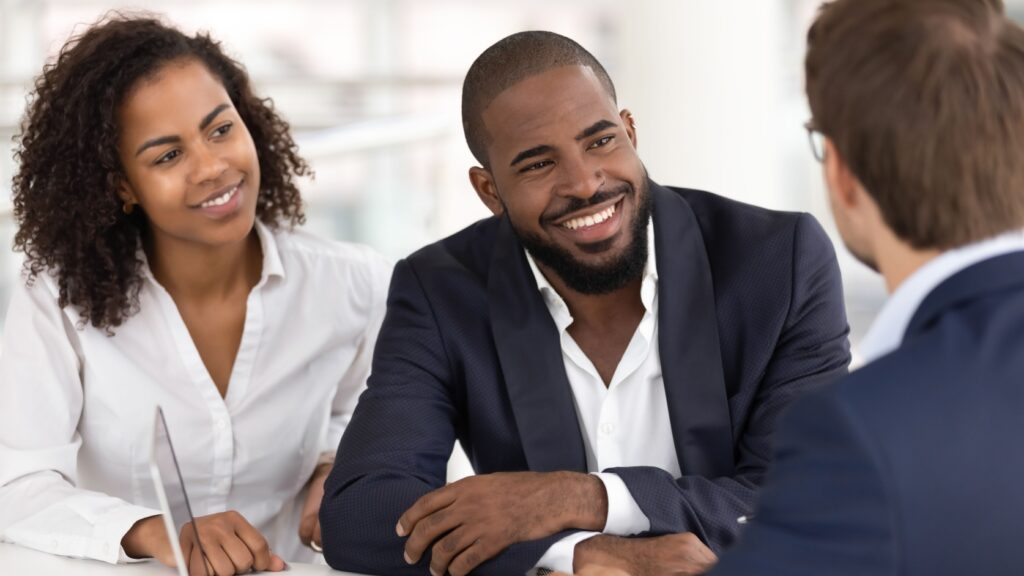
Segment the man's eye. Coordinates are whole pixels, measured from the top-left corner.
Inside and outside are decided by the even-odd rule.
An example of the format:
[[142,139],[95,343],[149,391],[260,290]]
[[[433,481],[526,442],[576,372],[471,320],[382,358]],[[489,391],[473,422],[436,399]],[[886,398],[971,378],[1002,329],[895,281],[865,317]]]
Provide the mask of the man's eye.
[[520,172],[526,172],[539,170],[548,166],[553,163],[549,160],[546,160],[539,162],[528,165],[521,169]]
[[180,150],[172,150],[167,153],[161,156],[157,159],[155,163],[157,165],[169,162],[175,159],[180,154]]
[[611,135],[602,137],[590,145],[591,149],[605,146],[615,137]]

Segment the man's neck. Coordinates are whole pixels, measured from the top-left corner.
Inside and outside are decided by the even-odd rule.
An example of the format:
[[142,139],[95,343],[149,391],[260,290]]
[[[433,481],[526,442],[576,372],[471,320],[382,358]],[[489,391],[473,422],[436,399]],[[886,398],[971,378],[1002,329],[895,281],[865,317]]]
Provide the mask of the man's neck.
[[941,254],[940,250],[933,249],[925,250],[915,249],[890,233],[882,235],[875,247],[878,269],[885,281],[888,293],[892,294],[911,276],[926,264]]
[[573,324],[578,327],[583,326],[596,329],[602,329],[621,322],[625,322],[634,327],[643,315],[644,309],[641,297],[642,276],[629,281],[626,285],[612,292],[604,294],[585,294],[572,289],[553,270],[537,261],[538,268],[554,289],[564,300],[573,318]]
[[150,267],[155,278],[175,299],[184,298],[195,301],[206,301],[236,297],[240,293],[248,293],[258,281],[262,271],[262,251],[257,233],[254,228],[243,240],[225,246],[211,247],[150,234],[144,245]]

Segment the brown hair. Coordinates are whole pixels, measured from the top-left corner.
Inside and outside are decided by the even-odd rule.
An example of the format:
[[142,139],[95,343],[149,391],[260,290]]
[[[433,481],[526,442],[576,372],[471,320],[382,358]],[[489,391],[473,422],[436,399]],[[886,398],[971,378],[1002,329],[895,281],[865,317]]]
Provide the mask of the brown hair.
[[221,81],[253,139],[260,165],[261,187],[257,203],[257,217],[270,226],[302,224],[304,218],[301,198],[293,177],[309,174],[308,166],[298,153],[287,124],[275,111],[270,100],[255,96],[244,68],[225,54],[219,43],[204,34],[188,36],[154,18],[112,14],[63,46],[55,62],[48,64],[39,76],[22,127],[15,156],[20,166],[13,180],[13,209],[19,227],[13,245],[26,254],[25,266],[30,279],[47,270],[57,279],[60,306],[75,305],[83,322],[109,331],[134,313],[141,285],[140,260],[136,254],[139,238],[148,225],[140,210],[126,217],[116,192],[125,175],[117,151],[119,130],[118,109],[131,88],[173,60],[194,59],[202,63]]
[[466,141],[476,160],[485,168],[489,169],[487,150],[489,139],[481,117],[484,111],[499,94],[526,78],[563,66],[585,66],[592,70],[614,102],[616,95],[614,85],[605,69],[593,55],[576,42],[564,36],[549,31],[526,31],[513,34],[502,39],[488,48],[473,62],[464,80],[462,96],[462,118]]
[[876,201],[889,227],[902,239],[917,248],[950,249],[1024,226],[1024,31],[1006,17],[1001,0],[837,0],[823,6],[809,32],[806,62],[806,87],[815,127],[829,137],[855,175]]

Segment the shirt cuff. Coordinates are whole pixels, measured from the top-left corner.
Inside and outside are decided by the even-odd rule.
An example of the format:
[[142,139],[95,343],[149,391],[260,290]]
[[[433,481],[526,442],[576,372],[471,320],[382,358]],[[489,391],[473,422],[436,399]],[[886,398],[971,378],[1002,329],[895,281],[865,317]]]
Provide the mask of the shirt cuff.
[[569,574],[573,574],[573,562],[575,546],[580,542],[600,534],[596,532],[575,532],[554,543],[538,561],[534,568],[528,572],[528,576],[537,576],[538,570],[542,569]]
[[103,543],[103,549],[108,552],[113,549],[117,550],[116,556],[100,558],[99,559],[112,563],[133,563],[147,560],[147,558],[135,558],[128,556],[121,544],[124,537],[138,521],[154,516],[160,515],[161,511],[132,505],[118,508],[106,516],[95,528],[94,536],[97,542]]
[[625,483],[616,473],[593,473],[604,485],[607,494],[608,508],[605,526],[602,533],[618,536],[629,536],[646,532],[650,530],[650,521],[638,505]]

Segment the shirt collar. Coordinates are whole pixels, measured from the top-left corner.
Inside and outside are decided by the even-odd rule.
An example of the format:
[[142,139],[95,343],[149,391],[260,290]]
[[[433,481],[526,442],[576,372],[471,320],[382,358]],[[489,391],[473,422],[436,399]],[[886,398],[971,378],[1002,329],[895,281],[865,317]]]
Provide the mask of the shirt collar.
[[[564,329],[572,323],[572,317],[564,300],[558,293],[539,269],[531,254],[524,247],[524,252],[538,288],[548,309],[560,330]],[[647,234],[648,254],[641,287],[641,300],[646,310],[652,310],[657,292],[657,284],[658,276],[655,250],[653,218],[647,224]]]
[[1024,231],[1018,230],[944,252],[921,267],[902,283],[886,302],[859,347],[863,362],[868,363],[899,348],[912,317],[925,298],[945,280],[976,263],[1004,254],[1024,250]]
[[[263,256],[261,276],[258,285],[266,284],[267,279],[273,276],[284,278],[285,272],[275,236],[268,226],[258,219],[255,222],[255,227],[261,246]],[[142,276],[151,281],[156,282],[150,267],[140,239],[137,249],[137,257],[142,261]]]

